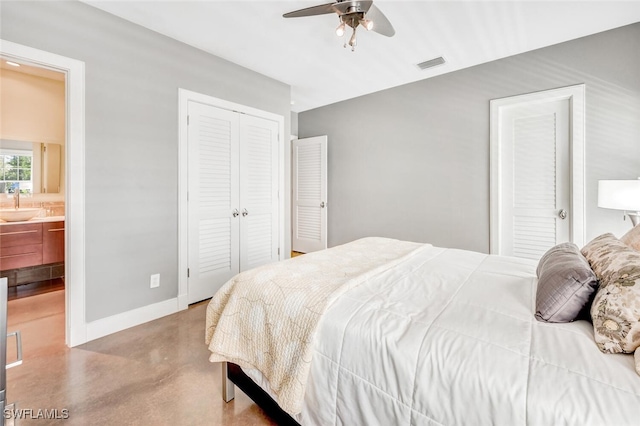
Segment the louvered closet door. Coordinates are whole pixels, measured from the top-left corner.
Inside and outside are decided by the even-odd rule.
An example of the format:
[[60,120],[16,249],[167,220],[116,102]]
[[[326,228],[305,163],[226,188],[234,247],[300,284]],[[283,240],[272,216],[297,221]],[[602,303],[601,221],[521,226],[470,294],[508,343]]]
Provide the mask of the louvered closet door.
[[570,144],[569,123],[570,104],[568,100],[559,100],[529,105],[515,106],[505,112],[501,125],[504,139],[502,155],[503,188],[502,193],[503,218],[502,239],[503,254],[538,260],[548,249],[559,243],[571,240],[569,153]]
[[239,147],[238,114],[213,107],[189,101],[188,150],[188,195],[189,199],[188,250],[189,265],[188,294],[190,304],[210,297],[228,280],[239,272],[239,216],[234,216],[234,210],[239,209]]
[[242,271],[279,260],[278,249],[278,176],[279,172],[278,155],[278,122],[246,115],[240,115],[240,195],[241,222],[240,231],[240,267]]
[[300,139],[293,142],[293,168],[292,172],[293,200],[293,214],[292,221],[293,227],[292,250],[298,252],[307,253],[327,248],[327,136],[320,136],[310,138]]

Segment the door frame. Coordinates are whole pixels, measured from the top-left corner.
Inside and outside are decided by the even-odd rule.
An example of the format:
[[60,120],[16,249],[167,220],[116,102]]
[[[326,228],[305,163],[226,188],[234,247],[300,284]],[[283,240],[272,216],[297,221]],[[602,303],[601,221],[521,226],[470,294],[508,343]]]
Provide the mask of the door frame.
[[72,347],[85,343],[87,339],[87,327],[85,313],[86,294],[85,269],[85,64],[81,61],[0,39],[0,52],[3,56],[40,67],[56,70],[66,75],[65,90],[66,98],[65,107],[66,111],[65,118],[65,231],[65,342],[67,346]]
[[285,222],[284,185],[285,164],[284,153],[284,116],[228,101],[204,94],[184,89],[179,87],[178,92],[179,103],[178,107],[179,139],[178,162],[178,223],[178,310],[188,309],[188,128],[187,124],[188,116],[188,103],[191,101],[262,118],[278,122],[278,210],[279,260],[284,259],[284,226]]
[[551,101],[568,100],[570,108],[570,121],[569,125],[570,139],[569,154],[570,162],[569,166],[570,176],[569,188],[570,194],[571,240],[580,247],[584,245],[586,236],[585,203],[585,92],[585,83],[571,86],[490,100],[490,254],[500,254],[501,229],[502,221],[502,198],[501,189],[502,185],[501,154],[503,141],[500,132],[503,112],[507,109],[519,105],[527,105]]

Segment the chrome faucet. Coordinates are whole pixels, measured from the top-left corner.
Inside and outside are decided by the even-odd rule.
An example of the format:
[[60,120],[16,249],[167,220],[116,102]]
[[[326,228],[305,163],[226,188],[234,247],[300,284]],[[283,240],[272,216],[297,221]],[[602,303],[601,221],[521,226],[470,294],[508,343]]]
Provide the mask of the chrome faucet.
[[14,207],[15,209],[19,209],[20,207],[20,196],[19,183],[15,183],[14,186],[14,196],[13,194],[14,202]]

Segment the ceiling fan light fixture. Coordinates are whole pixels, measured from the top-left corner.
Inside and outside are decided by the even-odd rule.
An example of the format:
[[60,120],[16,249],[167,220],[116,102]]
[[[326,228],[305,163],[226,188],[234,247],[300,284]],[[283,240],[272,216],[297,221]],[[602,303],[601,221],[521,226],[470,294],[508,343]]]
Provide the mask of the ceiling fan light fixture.
[[361,19],[360,21],[360,25],[362,25],[365,29],[369,31],[373,29],[374,23],[372,20],[365,19]]
[[353,51],[356,45],[356,29],[361,25],[368,31],[372,31],[387,37],[391,37],[395,34],[395,30],[384,14],[373,4],[375,0],[334,0],[334,3],[322,4],[297,10],[283,14],[283,18],[293,18],[337,13],[340,22],[335,31],[338,37],[344,36],[346,32],[346,26],[350,27],[354,30],[347,44],[345,36],[344,48],[348,44],[351,46]]

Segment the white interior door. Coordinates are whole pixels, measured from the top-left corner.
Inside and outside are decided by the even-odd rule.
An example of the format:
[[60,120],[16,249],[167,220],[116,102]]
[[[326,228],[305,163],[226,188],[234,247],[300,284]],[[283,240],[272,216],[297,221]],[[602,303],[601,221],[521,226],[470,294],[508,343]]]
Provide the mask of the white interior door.
[[584,114],[585,84],[566,87],[494,100],[490,102],[491,117],[490,136],[491,157],[490,174],[490,253],[537,259],[557,242],[570,241],[581,247],[585,242],[585,199]]
[[292,172],[293,206],[292,225],[293,223],[292,251],[306,253],[321,250],[327,248],[327,136],[319,136],[310,138],[300,139],[293,141],[293,168]]
[[240,208],[241,212],[240,241],[240,269],[244,271],[261,265],[279,260],[278,189],[279,164],[278,159],[278,123],[271,120],[243,114],[240,118]]
[[570,208],[569,137],[569,100],[564,99],[538,103],[517,105],[505,110],[499,127],[503,137],[503,156],[502,207],[503,211],[502,254],[512,256],[534,259],[539,259],[548,249],[561,242],[570,241],[571,218],[569,214]]
[[193,303],[209,298],[228,280],[239,272],[239,169],[239,114],[199,103],[188,102],[188,266],[189,270],[188,287],[188,302]]

